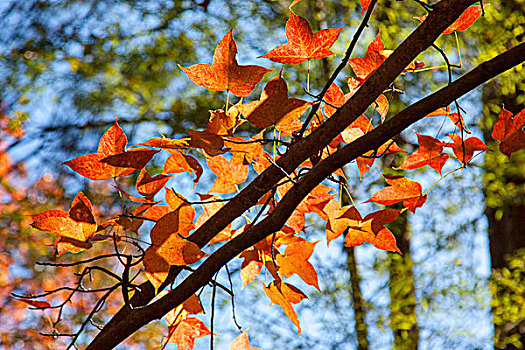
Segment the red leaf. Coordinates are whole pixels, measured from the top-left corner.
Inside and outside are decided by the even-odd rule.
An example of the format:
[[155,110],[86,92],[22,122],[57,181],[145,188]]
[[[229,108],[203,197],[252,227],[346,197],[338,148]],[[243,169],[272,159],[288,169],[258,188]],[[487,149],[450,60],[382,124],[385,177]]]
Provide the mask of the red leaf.
[[442,175],[442,169],[444,165],[449,158],[449,154],[442,153],[443,145],[440,141],[430,136],[422,135],[416,133],[420,147],[420,148],[408,156],[400,166],[393,169],[398,170],[410,170],[420,168],[427,165]]
[[492,136],[494,139],[501,142],[500,146],[500,151],[510,159],[511,154],[525,147],[525,131],[522,130],[525,125],[525,108],[513,117],[512,113],[504,109],[503,109],[499,116],[499,118],[494,125]]
[[30,299],[26,299],[19,298],[15,299],[18,300],[36,308],[40,309],[47,308],[51,307],[51,306],[48,302],[44,301],[39,301]]
[[99,142],[97,153],[83,155],[63,163],[79,174],[92,180],[101,180],[130,175],[131,174],[145,165],[157,151],[141,149],[131,150],[126,152],[127,139],[125,134],[116,121],[115,124],[104,133]]
[[[463,31],[469,28],[478,18],[482,12],[481,6],[475,5],[476,6],[471,6],[466,9],[454,23],[449,26],[446,30],[441,33],[443,34],[450,34],[456,31]],[[414,17],[422,22],[426,19],[427,15],[420,17]],[[487,4],[483,6],[488,6]]]
[[391,205],[402,201],[404,206],[410,211],[415,212],[416,207],[420,207],[425,203],[427,196],[422,194],[422,188],[420,184],[405,177],[401,176],[384,175],[386,181],[390,186],[377,191],[370,199],[365,202],[374,202],[385,205]]
[[266,58],[278,63],[287,64],[299,64],[307,60],[314,59],[321,59],[334,54],[329,49],[335,42],[341,31],[344,27],[338,28],[324,29],[314,34],[309,23],[305,18],[298,16],[292,11],[290,11],[290,17],[286,25],[286,31],[287,43],[280,45],[261,57]]
[[459,161],[465,166],[473,156],[474,151],[478,150],[491,151],[491,149],[480,139],[475,137],[471,137],[463,141],[459,135],[455,134],[447,134],[452,139],[453,143],[451,144],[443,144],[448,147],[452,147],[454,154]]
[[228,90],[233,94],[240,97],[249,95],[253,90],[255,86],[262,78],[267,73],[272,71],[261,66],[251,65],[242,66],[238,64],[236,56],[237,54],[237,47],[232,34],[231,29],[220,41],[215,51],[212,65],[206,64],[199,64],[186,68],[179,66],[195,84],[206,88],[213,91],[221,91]]
[[97,225],[94,218],[92,206],[88,198],[80,191],[74,199],[68,212],[60,210],[48,210],[32,216],[33,222],[31,226],[39,230],[59,236],[55,243],[55,247],[56,251],[59,256],[66,252],[77,253],[89,248],[93,245],[89,240],[97,230]]
[[261,95],[260,100],[241,105],[236,107],[245,118],[257,127],[264,128],[275,124],[277,126],[286,125],[299,118],[310,105],[308,102],[294,98],[288,98],[288,89],[286,81],[281,76],[281,72],[279,75],[271,79],[265,87]]

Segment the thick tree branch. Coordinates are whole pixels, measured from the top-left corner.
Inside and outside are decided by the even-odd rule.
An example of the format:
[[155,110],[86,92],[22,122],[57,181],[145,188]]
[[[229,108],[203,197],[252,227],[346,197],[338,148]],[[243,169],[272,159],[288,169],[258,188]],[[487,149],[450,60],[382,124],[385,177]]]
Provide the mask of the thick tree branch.
[[[427,49],[448,26],[470,5],[476,0],[466,0],[448,1],[444,0],[436,4],[431,14],[395,51],[385,62],[365,83],[348,102],[311,135],[293,146],[277,161],[278,167],[272,165],[253,181],[210,219],[191,235],[190,239],[201,247],[205,246],[214,236],[247,210],[256,204],[258,200],[283,178],[284,174],[280,168],[291,174],[302,162],[320,151],[361,114],[395,79],[416,57],[419,53]],[[176,290],[184,290],[182,296],[187,295],[182,301],[172,296],[163,298],[150,306],[133,310],[125,307],[119,311],[94,340],[88,349],[101,349],[112,348],[146,323],[165,314],[162,308],[169,304],[172,309],[189,296],[186,291],[193,290],[194,283],[202,282],[206,284],[215,271],[210,276],[207,267],[215,260],[210,256],[199,269],[181,284]],[[133,306],[143,306],[153,299],[153,289],[149,283],[145,283],[141,286],[145,292],[139,293],[130,301]],[[175,267],[166,283],[171,283],[180,270]],[[269,216],[265,221],[265,232],[269,229],[280,225],[267,222]],[[235,239],[213,254],[223,252],[223,248],[236,250],[231,245]],[[384,142],[404,129],[396,128],[394,133],[389,132]],[[440,100],[428,113],[442,105],[444,100]],[[377,128],[373,134],[383,136],[376,131],[386,129],[382,126]],[[326,164],[335,160],[331,157],[319,164]],[[265,236],[255,241],[249,240],[249,247]],[[229,254],[221,253],[217,256],[229,256]],[[369,147],[357,156],[373,148]],[[262,226],[257,225],[251,229],[255,229]],[[390,125],[388,122],[382,125]]]

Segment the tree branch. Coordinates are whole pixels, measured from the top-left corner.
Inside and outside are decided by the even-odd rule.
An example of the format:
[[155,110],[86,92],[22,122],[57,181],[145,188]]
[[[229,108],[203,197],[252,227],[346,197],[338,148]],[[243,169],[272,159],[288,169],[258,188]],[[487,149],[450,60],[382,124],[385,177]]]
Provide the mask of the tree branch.
[[[293,172],[302,162],[320,151],[359,116],[395,79],[416,57],[421,52],[428,48],[447,27],[456,20],[467,7],[476,0],[464,0],[448,1],[444,0],[434,5],[434,10],[428,17],[390,56],[384,63],[363,85],[347,103],[313,133],[290,148],[277,162],[277,166],[273,165],[268,168],[191,235],[189,239],[201,247],[205,246],[211,239],[231,222],[257,203],[259,199],[284,177],[282,169],[289,173]],[[225,263],[241,251],[247,248],[274,231],[280,229],[276,216],[270,216],[249,230],[260,233],[239,236],[239,240],[248,240],[241,245],[235,239],[221,248],[203,263],[198,269],[176,288],[176,297],[173,292],[151,305],[138,309],[122,308],[91,343],[88,349],[103,349],[112,348],[141,327],[152,320],[161,317],[172,308],[187,299],[195,290],[194,285],[205,285],[215,272],[214,265],[218,261]],[[130,303],[135,306],[144,306],[152,300],[154,292],[150,283],[144,283],[140,286],[145,293],[136,293]],[[403,130],[397,127],[393,133],[386,131],[384,126],[393,124],[387,122],[367,135],[366,141],[373,135],[381,138],[383,143]],[[165,284],[170,284],[181,270],[174,266]],[[335,160],[347,146],[313,168]],[[444,100],[438,100],[434,109],[418,117],[420,118],[443,105]],[[369,143],[366,150],[356,156],[375,148]],[[294,189],[301,183],[306,179],[301,179]],[[284,215],[284,211],[274,214]],[[246,237],[256,237],[255,241]],[[269,222],[270,217],[277,221]],[[458,81],[447,88],[457,85]],[[476,84],[480,84],[485,80],[481,80]]]

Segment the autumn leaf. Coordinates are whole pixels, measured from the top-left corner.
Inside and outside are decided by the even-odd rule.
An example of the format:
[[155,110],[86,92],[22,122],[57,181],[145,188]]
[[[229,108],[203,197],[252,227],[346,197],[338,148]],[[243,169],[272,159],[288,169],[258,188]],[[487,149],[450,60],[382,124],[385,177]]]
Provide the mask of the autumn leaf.
[[172,173],[179,173],[187,171],[187,172],[195,174],[195,178],[193,182],[193,189],[199,181],[203,173],[203,169],[197,159],[192,156],[185,154],[179,150],[169,150],[171,155],[167,158],[164,164],[164,168],[163,173],[169,174]]
[[387,57],[383,52],[385,48],[380,36],[380,31],[376,37],[369,45],[366,52],[365,56],[361,57],[351,58],[348,62],[357,77],[362,81],[366,80],[386,59]]
[[262,78],[267,73],[272,71],[263,67],[254,65],[247,65],[243,66],[238,64],[236,56],[237,54],[237,47],[232,34],[231,29],[220,41],[215,51],[212,64],[199,64],[186,68],[179,66],[195,84],[206,88],[213,91],[222,91],[227,90],[233,94],[240,97],[249,95],[253,90],[255,86]]
[[189,146],[193,148],[202,148],[206,153],[208,155],[213,157],[214,156],[222,154],[226,152],[224,149],[224,142],[221,136],[205,131],[190,130],[187,131],[190,136]]
[[159,174],[153,177],[150,176],[145,169],[141,169],[141,171],[137,179],[136,186],[137,191],[147,199],[149,200],[153,200],[154,196],[160,191],[169,180],[172,176],[165,175],[163,174]]
[[[203,211],[198,218],[195,224],[195,228],[197,229],[219,210],[224,206],[226,202],[222,198],[218,196],[214,196],[206,194],[198,194],[202,203],[202,209]],[[230,238],[231,223],[229,223],[225,229],[224,229],[211,240],[210,240],[209,244],[220,242],[227,240]]]
[[186,300],[175,308],[170,311],[166,314],[166,322],[169,327],[175,327],[190,315],[192,314],[197,315],[205,312],[200,301],[200,299],[195,293]]
[[31,216],[33,222],[31,226],[41,231],[49,233],[58,236],[55,245],[55,250],[58,256],[67,252],[76,253],[91,248],[92,244],[90,239],[98,229],[96,224],[91,203],[87,197],[80,191],[73,200],[69,211],[55,210],[48,210]]
[[129,175],[145,166],[145,165],[157,151],[146,149],[134,149],[126,152],[127,137],[116,121],[115,124],[104,133],[99,142],[97,153],[83,155],[63,163],[79,174],[92,180],[102,180]]
[[276,304],[280,305],[283,311],[288,318],[297,326],[298,330],[298,336],[301,332],[300,323],[294,310],[291,304],[293,303],[296,304],[307,297],[304,293],[294,286],[284,282],[280,281],[274,280],[266,287],[263,282],[263,288],[265,293],[270,299],[272,304]]
[[159,246],[152,242],[152,246],[148,247],[145,252],[143,263],[146,275],[152,284],[157,288],[164,282],[167,277],[171,265],[188,265],[193,263],[206,256],[196,244],[186,239],[180,238],[177,233],[173,233],[163,241]]
[[[454,23],[450,25],[447,29],[442,32],[442,34],[450,34],[456,31],[463,31],[467,29],[478,19],[482,12],[482,8],[478,5],[474,5],[467,8]],[[427,15],[420,17],[416,17],[414,18],[422,22],[426,19]],[[484,5],[485,7],[489,5]]]
[[208,157],[207,162],[210,169],[217,177],[210,191],[208,192],[219,193],[233,193],[237,191],[237,184],[243,183],[248,178],[248,166],[241,163],[235,163],[235,159],[226,160],[223,156],[216,156],[214,157]]
[[444,143],[444,146],[451,147],[457,159],[465,166],[473,156],[474,151],[492,151],[483,141],[478,138],[474,137],[467,138],[466,140],[462,141],[462,139],[459,135],[455,134],[447,134],[452,139],[453,143]]
[[247,328],[245,331],[240,334],[234,339],[230,345],[230,346],[229,350],[262,350],[259,348],[255,347],[251,347],[249,344],[249,340],[247,332],[249,332]]
[[[360,215],[351,218],[345,238],[345,245],[350,247],[354,246],[358,246],[365,242],[365,241],[373,245],[377,248],[383,250],[401,253],[401,252],[397,246],[395,237],[390,230],[389,230],[383,226],[394,221],[399,217],[400,210],[392,209],[385,209],[368,214],[365,218],[359,219]],[[344,221],[344,215],[339,218]]]
[[299,118],[311,104],[302,100],[294,98],[288,98],[288,89],[286,81],[282,77],[280,71],[279,75],[273,78],[268,82],[260,96],[260,100],[241,105],[236,107],[245,118],[257,127],[264,128],[275,124],[277,126],[286,125]]
[[314,34],[309,23],[305,18],[298,16],[291,10],[289,19],[286,25],[286,31],[287,43],[278,46],[266,54],[260,57],[269,59],[275,62],[285,64],[299,64],[307,60],[324,58],[333,54],[329,49],[335,42],[344,27],[338,28],[324,29]]
[[188,317],[180,322],[174,327],[169,328],[169,335],[167,341],[169,343],[177,343],[177,350],[192,350],[195,343],[195,339],[206,336],[211,334],[210,330],[208,329],[202,321],[196,318],[192,317]]
[[29,299],[20,298],[16,298],[16,300],[18,300],[27,304],[35,308],[40,309],[50,308],[51,306],[48,302],[44,301],[40,301]]
[[399,167],[393,169],[398,170],[410,170],[420,168],[428,165],[442,176],[442,169],[444,165],[449,158],[449,154],[442,153],[443,145],[440,141],[430,136],[423,135],[416,133],[420,147],[420,148],[408,156]]
[[362,10],[360,16],[362,16],[368,9],[370,5],[371,1],[372,0],[360,0],[360,4],[362,8]]
[[422,188],[419,183],[402,176],[384,175],[386,181],[390,186],[382,189],[378,191],[369,199],[364,203],[371,202],[386,205],[391,205],[402,201],[404,206],[414,213],[416,208],[421,207],[425,202],[428,196],[422,194]]
[[525,147],[525,131],[523,131],[525,124],[525,109],[522,110],[514,116],[507,110],[503,108],[502,112],[500,113],[499,118],[494,125],[492,133],[492,137],[496,140],[501,142],[499,147],[501,152],[507,156],[510,160],[511,154]]
[[314,246],[320,241],[312,242],[304,241],[290,244],[286,247],[284,255],[278,255],[276,258],[277,265],[279,266],[279,273],[288,278],[296,272],[304,282],[315,287],[320,291],[318,283],[317,273],[312,265],[308,260],[314,251]]
[[234,106],[226,112],[221,109],[213,111],[210,111],[210,118],[208,123],[206,127],[206,131],[210,133],[222,136],[232,136],[237,127],[243,122],[239,117],[238,106]]

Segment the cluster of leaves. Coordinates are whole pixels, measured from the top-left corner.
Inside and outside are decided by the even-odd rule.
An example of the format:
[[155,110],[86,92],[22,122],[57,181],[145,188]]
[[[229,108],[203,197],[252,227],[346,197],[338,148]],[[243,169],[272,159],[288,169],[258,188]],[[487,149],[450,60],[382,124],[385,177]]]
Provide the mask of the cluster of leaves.
[[[191,266],[209,255],[188,237],[224,206],[228,199],[220,196],[235,193],[246,183],[251,170],[260,175],[277,162],[283,152],[319,128],[360,89],[389,56],[379,34],[370,44],[364,56],[350,59],[348,63],[354,75],[347,79],[349,92],[345,94],[335,82],[330,85],[323,100],[316,103],[288,97],[288,87],[281,71],[266,84],[258,101],[229,105],[229,94],[246,97],[270,70],[256,65],[238,65],[237,48],[231,29],[218,44],[212,64],[199,64],[182,69],[194,83],[214,91],[227,91],[226,108],[213,111],[205,130],[188,130],[188,136],[176,139],[156,137],[127,149],[127,137],[117,122],[105,132],[100,140],[97,152],[77,157],[64,163],[77,173],[91,180],[115,179],[139,172],[135,186],[138,196],[117,184],[117,189],[132,207],[130,211],[97,223],[90,200],[80,191],[74,199],[69,210],[48,210],[32,216],[34,228],[57,236],[55,243],[55,254],[76,253],[89,249],[97,242],[107,242],[131,244],[139,249],[140,255],[125,255],[116,250],[115,255],[125,267],[122,277],[116,277],[122,290],[124,302],[129,305],[129,297],[138,290],[129,274],[131,266],[142,265],[147,278],[161,297],[172,265],[194,272]],[[301,332],[300,324],[292,304],[297,304],[308,297],[298,287],[285,280],[296,273],[302,281],[320,291],[317,273],[309,260],[318,241],[310,242],[304,233],[306,215],[317,214],[326,224],[327,243],[344,234],[346,246],[353,247],[367,242],[382,250],[400,253],[394,235],[386,226],[407,210],[414,212],[426,202],[427,194],[419,183],[404,176],[383,175],[388,187],[379,190],[366,201],[386,206],[401,203],[402,209],[385,208],[362,215],[355,205],[343,205],[337,198],[334,188],[320,183],[301,201],[282,228],[240,253],[242,286],[253,282],[264,268],[273,279],[263,283],[263,290],[273,304],[277,304]],[[245,216],[234,227],[230,224],[211,240],[207,247],[211,253],[213,244],[226,245],[254,225],[260,216],[272,214],[279,202],[292,191],[297,182],[313,167],[336,152],[338,148],[351,143],[374,130],[373,119],[362,114],[318,154],[314,154],[291,173],[281,169],[286,176],[257,202],[255,219]],[[451,156],[443,150],[451,147],[453,155],[464,169],[476,152],[491,150],[477,137],[464,138],[468,132],[459,110],[453,114],[448,107],[432,112],[428,117],[446,116],[459,128],[459,134],[449,134],[450,142],[437,139],[431,136],[417,134],[419,149],[410,154],[395,170],[409,170],[429,166],[441,175],[443,167]],[[330,49],[344,28],[328,29],[313,33],[308,21],[291,11],[286,28],[287,43],[278,46],[262,57],[283,64],[297,64],[327,57],[333,54]],[[175,342],[180,349],[192,349],[196,338],[213,334],[200,319],[189,316],[203,313],[199,297],[195,294],[167,315],[168,332],[166,342]],[[504,110],[494,127],[493,138],[501,142],[500,150],[508,156],[525,146],[525,110],[514,116]],[[191,202],[166,184],[177,174],[188,172],[194,176],[194,189],[206,168],[217,176],[208,194],[194,193],[200,197],[200,202]],[[361,155],[356,161],[361,177],[370,170],[376,158],[389,153],[405,152],[391,140],[377,149]],[[467,29],[482,12],[478,5],[468,9],[444,34]],[[161,149],[169,153],[161,173],[151,176],[145,167]],[[143,248],[139,240],[126,232],[138,233],[145,220],[153,223],[147,248]],[[381,124],[388,116],[388,98],[382,93],[371,107],[371,112],[378,111]],[[250,138],[236,135],[236,129],[246,121],[263,130]],[[231,344],[231,349],[249,349],[247,334],[243,333]],[[328,179],[340,185],[345,174],[339,168]],[[49,303],[27,299],[30,305],[43,309],[50,307]],[[412,62],[404,71],[410,72],[422,67],[424,63]],[[158,202],[158,195],[163,189],[165,204]],[[310,107],[312,112],[308,118],[300,118]],[[265,138],[274,129],[275,138]],[[273,144],[273,152],[266,148],[265,144]],[[364,13],[370,3],[362,4]],[[323,111],[319,110],[319,103],[324,103]]]

